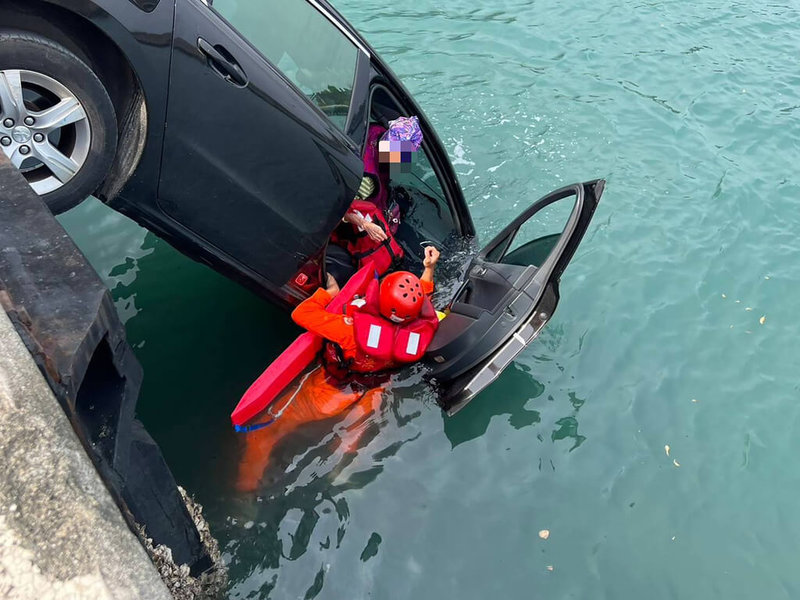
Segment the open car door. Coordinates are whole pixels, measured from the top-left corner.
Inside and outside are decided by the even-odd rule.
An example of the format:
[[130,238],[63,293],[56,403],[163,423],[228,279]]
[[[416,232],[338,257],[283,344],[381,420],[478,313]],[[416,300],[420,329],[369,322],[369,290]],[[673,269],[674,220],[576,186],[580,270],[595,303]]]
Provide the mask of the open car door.
[[347,32],[342,30],[326,9],[313,0],[181,0],[176,3],[168,108],[158,203],[168,216],[259,277],[259,284],[284,285],[310,257],[319,254],[355,195],[363,173],[360,144],[347,135],[349,115],[363,111],[367,89],[361,82],[369,73],[369,53]]
[[463,282],[456,293],[426,355],[432,366],[431,376],[438,383],[440,405],[451,416],[496,378],[528,344],[534,340],[555,311],[559,297],[559,280],[587,229],[604,188],[605,180],[597,180],[586,183],[570,185],[550,193],[533,204],[496,236],[470,263]]

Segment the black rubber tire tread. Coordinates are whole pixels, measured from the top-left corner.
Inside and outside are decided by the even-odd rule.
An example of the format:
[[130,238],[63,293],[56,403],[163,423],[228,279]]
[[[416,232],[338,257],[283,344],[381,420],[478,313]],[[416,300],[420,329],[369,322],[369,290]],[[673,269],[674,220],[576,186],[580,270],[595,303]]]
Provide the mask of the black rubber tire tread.
[[108,174],[116,152],[117,138],[117,124],[114,106],[103,84],[91,68],[75,54],[59,44],[45,37],[29,32],[13,30],[0,30],[0,69],[22,69],[40,72],[58,81],[72,92],[83,106],[89,120],[91,141],[88,155],[83,165],[73,178],[56,190],[41,197],[54,214],[59,214],[77,205],[96,190]]

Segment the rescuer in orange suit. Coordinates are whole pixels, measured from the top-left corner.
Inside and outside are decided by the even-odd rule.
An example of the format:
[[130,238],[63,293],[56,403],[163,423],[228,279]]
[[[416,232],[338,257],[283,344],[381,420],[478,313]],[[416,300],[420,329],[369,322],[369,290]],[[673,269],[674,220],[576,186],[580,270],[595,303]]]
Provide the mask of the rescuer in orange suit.
[[[428,298],[434,288],[434,270],[440,254],[432,245],[424,249],[424,270],[420,278],[406,271],[391,272],[380,284],[379,296],[375,310],[380,315],[354,315],[350,309],[344,314],[329,313],[324,309],[339,292],[338,282],[329,275],[326,289],[321,288],[295,308],[292,317],[296,324],[326,339],[322,364],[303,377],[299,383],[286,390],[274,403],[274,423],[245,435],[246,447],[239,470],[237,488],[242,491],[256,490],[277,444],[304,424],[331,418],[351,408],[354,421],[360,421],[378,408],[382,399],[383,386],[388,378],[386,371],[421,357],[436,329],[437,319]],[[401,348],[381,348],[380,339],[375,340],[375,331],[383,326],[384,321],[387,328],[396,327],[398,331],[383,338],[403,341]],[[351,303],[357,311],[364,299]],[[357,440],[343,440],[348,448]],[[412,330],[410,334],[401,335],[407,329]],[[427,312],[422,310],[427,303]]]

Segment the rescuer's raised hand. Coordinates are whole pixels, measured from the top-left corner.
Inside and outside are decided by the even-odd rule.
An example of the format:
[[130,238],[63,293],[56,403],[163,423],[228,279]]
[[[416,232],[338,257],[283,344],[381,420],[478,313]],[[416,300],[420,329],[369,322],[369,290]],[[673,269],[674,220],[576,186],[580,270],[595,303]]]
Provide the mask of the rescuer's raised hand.
[[420,278],[423,281],[433,283],[435,266],[438,261],[440,254],[438,250],[433,246],[426,246],[424,249],[424,256],[423,260],[424,270]]
[[424,254],[423,265],[426,269],[435,267],[438,261],[440,254],[438,250],[433,246],[428,246],[424,248]]

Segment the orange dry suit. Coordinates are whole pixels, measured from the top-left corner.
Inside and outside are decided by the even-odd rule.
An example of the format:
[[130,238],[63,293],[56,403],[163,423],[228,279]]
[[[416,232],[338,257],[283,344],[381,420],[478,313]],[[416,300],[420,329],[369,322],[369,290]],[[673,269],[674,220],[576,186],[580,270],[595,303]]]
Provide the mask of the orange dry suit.
[[[294,309],[292,317],[297,324],[326,339],[323,360],[324,367],[313,370],[296,386],[289,387],[274,403],[275,411],[281,415],[269,426],[248,433],[244,436],[246,447],[240,467],[237,488],[243,491],[251,491],[257,488],[277,444],[304,424],[323,420],[339,414],[352,407],[357,419],[368,415],[379,407],[386,377],[377,381],[372,375],[419,359],[425,352],[438,326],[438,319],[428,296],[433,290],[433,282],[420,281],[426,297],[420,317],[406,324],[397,325],[380,316],[377,310],[378,279],[368,287],[366,297],[347,304],[343,314],[328,313],[325,308],[332,298],[326,290],[320,289]],[[358,374],[369,374],[368,380],[361,379]]]

